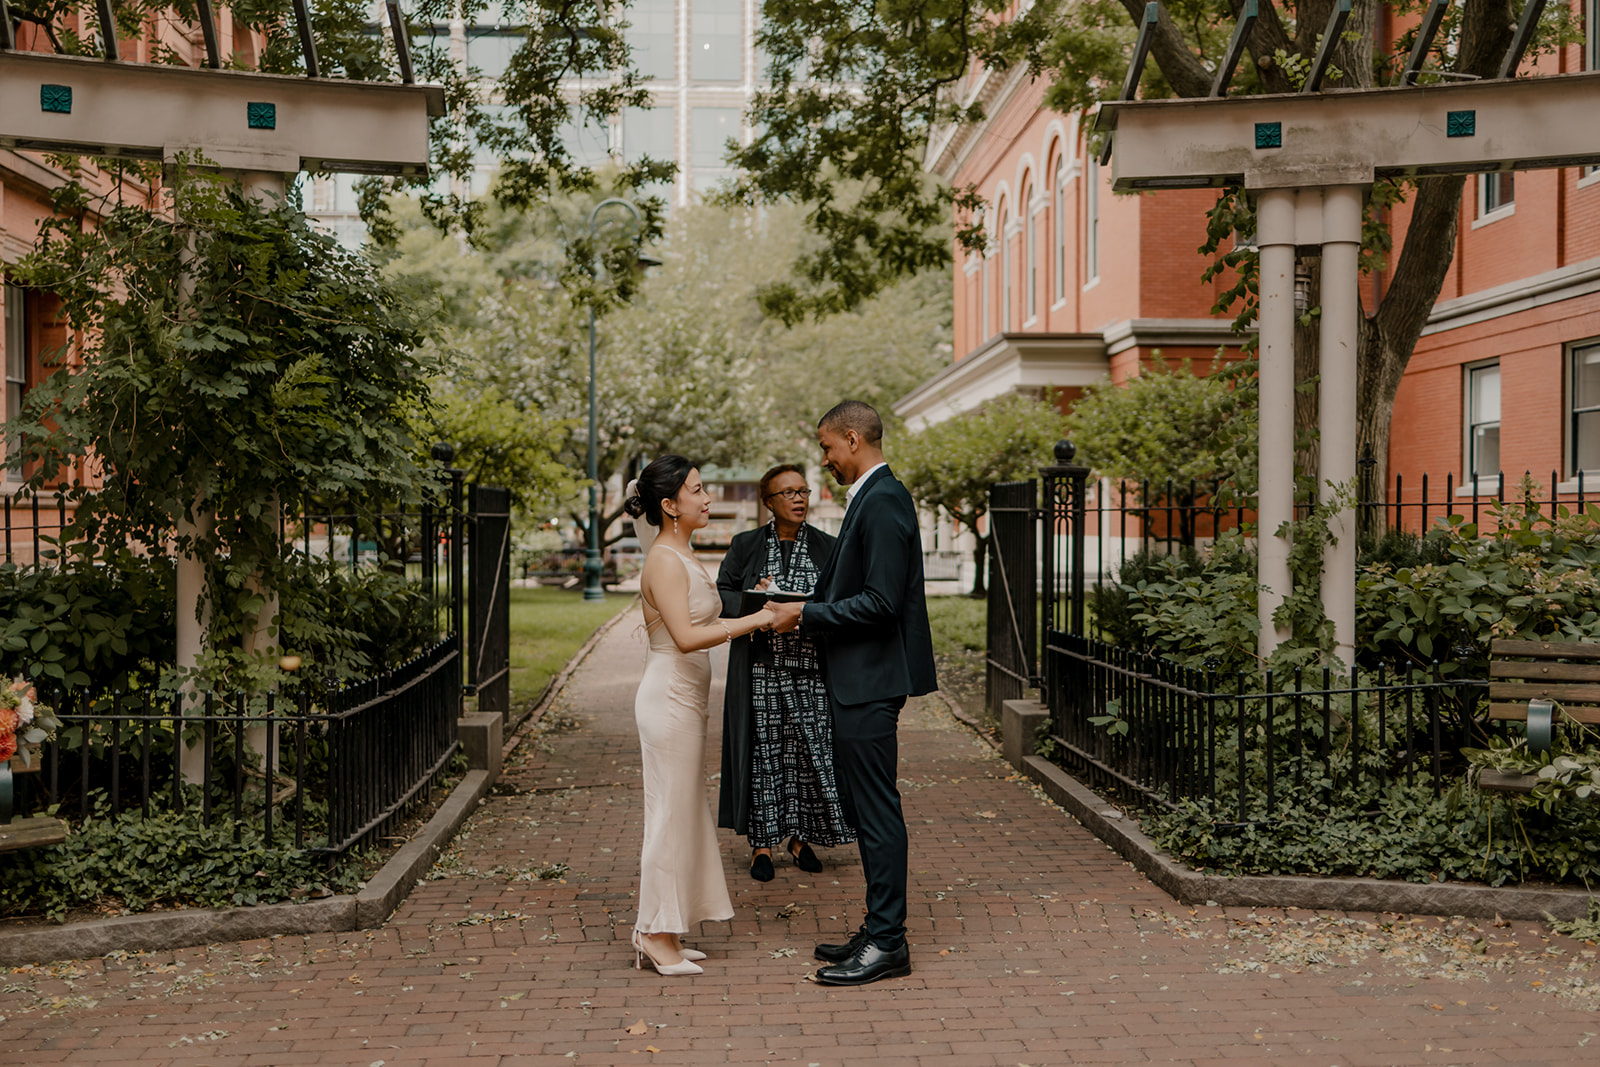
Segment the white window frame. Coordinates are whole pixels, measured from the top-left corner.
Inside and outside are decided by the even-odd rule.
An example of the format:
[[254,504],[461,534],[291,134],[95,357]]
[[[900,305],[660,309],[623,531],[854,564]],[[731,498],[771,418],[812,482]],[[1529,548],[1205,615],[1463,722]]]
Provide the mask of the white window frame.
[[1026,190],[1027,195],[1018,201],[1024,212],[1023,252],[1023,283],[1025,287],[1023,307],[1023,324],[1025,328],[1038,320],[1038,264],[1037,217],[1043,205],[1035,206],[1034,185],[1030,184]]
[[1054,277],[1052,281],[1053,306],[1061,304],[1066,298],[1067,231],[1066,222],[1066,205],[1067,165],[1064,151],[1058,151],[1054,170],[1052,187],[1053,243]]
[[[1475,186],[1476,205],[1475,216],[1472,225],[1473,229],[1498,221],[1515,213],[1515,187],[1514,172],[1505,171],[1479,174]],[[1512,184],[1512,193],[1510,198],[1498,203],[1492,208],[1489,204],[1489,191],[1492,186],[1497,185],[1502,178],[1510,180]]]
[[[0,283],[3,288],[4,309],[0,321],[0,339],[4,346],[4,393],[0,400],[0,427],[12,417],[12,403],[13,387],[17,387],[17,395],[19,406],[29,387],[30,354],[28,350],[28,332],[26,290],[15,285]],[[2,481],[20,481],[23,473],[6,464]]]
[[1086,281],[1084,288],[1089,288],[1098,282],[1100,275],[1099,225],[1100,221],[1098,159],[1090,157],[1087,161],[1084,170],[1085,226],[1084,245],[1085,253],[1084,260]]
[[[1499,431],[1502,425],[1503,411],[1503,377],[1499,360],[1463,365],[1463,465],[1462,490],[1470,494],[1482,486],[1496,487],[1504,462],[1499,460],[1500,440]],[[1475,383],[1479,374],[1492,369],[1495,373],[1499,384],[1500,397],[1499,410],[1493,420],[1474,421]],[[1474,447],[1478,428],[1493,425],[1497,431],[1496,444],[1498,466],[1495,471],[1483,476],[1475,470]]]
[[[1600,410],[1600,407],[1587,407],[1580,410],[1577,406],[1576,376],[1578,363],[1576,358],[1579,352],[1590,349],[1600,349],[1600,337],[1568,344],[1565,349],[1563,364],[1564,375],[1563,402],[1563,466],[1575,492],[1579,469],[1577,460],[1578,446],[1577,417],[1580,413]],[[1600,468],[1582,468],[1585,492],[1600,486]]]
[[981,319],[980,342],[986,342],[992,335],[992,325],[993,321],[992,308],[993,299],[991,291],[992,285],[990,262],[994,255],[993,248],[997,242],[987,242],[982,254],[981,277]]
[[1001,259],[1000,332],[1010,332],[1012,328],[1012,305],[1014,293],[1015,275],[1013,240],[1015,236],[1015,227],[1012,221],[1012,213],[1009,205],[1001,213],[1000,254]]

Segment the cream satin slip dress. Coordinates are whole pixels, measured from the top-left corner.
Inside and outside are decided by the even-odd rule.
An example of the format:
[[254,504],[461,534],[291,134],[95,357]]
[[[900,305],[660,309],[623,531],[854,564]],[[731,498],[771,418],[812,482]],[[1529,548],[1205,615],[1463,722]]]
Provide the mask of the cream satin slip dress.
[[[685,653],[678,650],[656,610],[646,602],[645,614],[649,645],[645,670],[636,695],[635,714],[643,757],[644,829],[636,927],[639,932],[690,934],[702,920],[729,920],[733,916],[707,793],[705,762],[709,691],[712,674],[709,650]],[[721,600],[714,583],[699,562],[663,545],[682,561],[688,573],[690,620],[696,627],[711,624],[721,613]]]

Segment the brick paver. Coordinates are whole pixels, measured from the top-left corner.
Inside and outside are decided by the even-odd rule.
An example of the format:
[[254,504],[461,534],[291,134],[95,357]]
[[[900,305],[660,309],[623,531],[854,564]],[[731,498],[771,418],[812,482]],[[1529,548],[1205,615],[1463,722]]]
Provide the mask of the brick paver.
[[784,861],[773,883],[751,882],[743,840],[722,836],[736,919],[707,925],[692,942],[710,954],[703,977],[673,980],[635,969],[629,941],[642,817],[632,702],[643,653],[638,627],[624,620],[584,663],[538,733],[519,745],[502,781],[444,859],[384,928],[19,968],[0,982],[0,1045],[7,1063],[497,1067],[624,1064],[1003,1065],[1167,1063],[1201,1065],[1594,1064],[1600,1046],[1595,950],[1532,924],[1178,906],[1020,779],[932,698],[913,702],[902,719],[902,784],[911,836],[910,929],[914,974],[856,990],[810,983],[812,944],[844,935],[856,923],[863,889],[854,849],[819,850],[827,870],[811,877]]

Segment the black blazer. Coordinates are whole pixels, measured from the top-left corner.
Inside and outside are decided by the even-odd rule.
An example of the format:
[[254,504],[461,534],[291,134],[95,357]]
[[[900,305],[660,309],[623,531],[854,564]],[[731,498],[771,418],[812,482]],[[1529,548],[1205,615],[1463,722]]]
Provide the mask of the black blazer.
[[[764,653],[765,634],[738,637],[730,645],[725,694],[718,813],[718,826],[748,834],[754,737],[751,669],[753,657]],[[773,526],[769,524],[734,536],[720,567],[717,582],[725,619],[738,616],[742,590],[751,588],[762,579]],[[835,538],[808,525],[801,528],[808,554],[820,571],[831,554]]]
[[832,554],[820,573],[816,593],[803,609],[801,625],[819,645],[829,690],[838,704],[851,705],[929,693],[938,687],[925,598],[921,539],[915,508],[906,488],[884,466],[861,484],[849,505]]

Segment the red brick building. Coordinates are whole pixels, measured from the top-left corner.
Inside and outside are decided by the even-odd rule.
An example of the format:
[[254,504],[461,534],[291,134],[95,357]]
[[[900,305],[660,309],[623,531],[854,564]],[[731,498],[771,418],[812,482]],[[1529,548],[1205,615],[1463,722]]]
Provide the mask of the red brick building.
[[[1205,190],[1116,195],[1085,150],[1083,131],[1092,119],[1055,114],[1042,106],[1043,88],[1020,71],[1002,75],[979,70],[960,88],[967,98],[985,103],[986,121],[940,132],[929,150],[928,167],[957,186],[976,186],[985,200],[990,246],[982,255],[955,250],[954,363],[895,405],[915,428],[1009,390],[1061,386],[1069,396],[1106,377],[1121,381],[1158,352],[1168,361],[1190,358],[1198,369],[1240,342],[1211,310],[1221,283],[1202,284],[1204,215],[1215,195]],[[1563,494],[1575,493],[1584,471],[1586,497],[1600,495],[1600,169],[1569,168],[1468,178],[1452,268],[1399,390],[1391,430],[1389,477],[1400,476],[1407,500],[1419,498],[1423,473],[1430,475],[1429,497],[1443,504],[1447,477],[1456,496],[1493,490],[1503,469],[1508,493],[1527,470],[1549,490],[1553,473]],[[1522,64],[1523,77],[1596,68],[1596,0],[1572,0],[1585,25],[1586,41]],[[1369,315],[1389,282],[1386,271],[1363,278],[1363,303]],[[1392,217],[1396,252],[1404,240],[1408,208],[1401,204]],[[1378,31],[1388,40],[1398,34],[1392,17],[1383,18]]]

